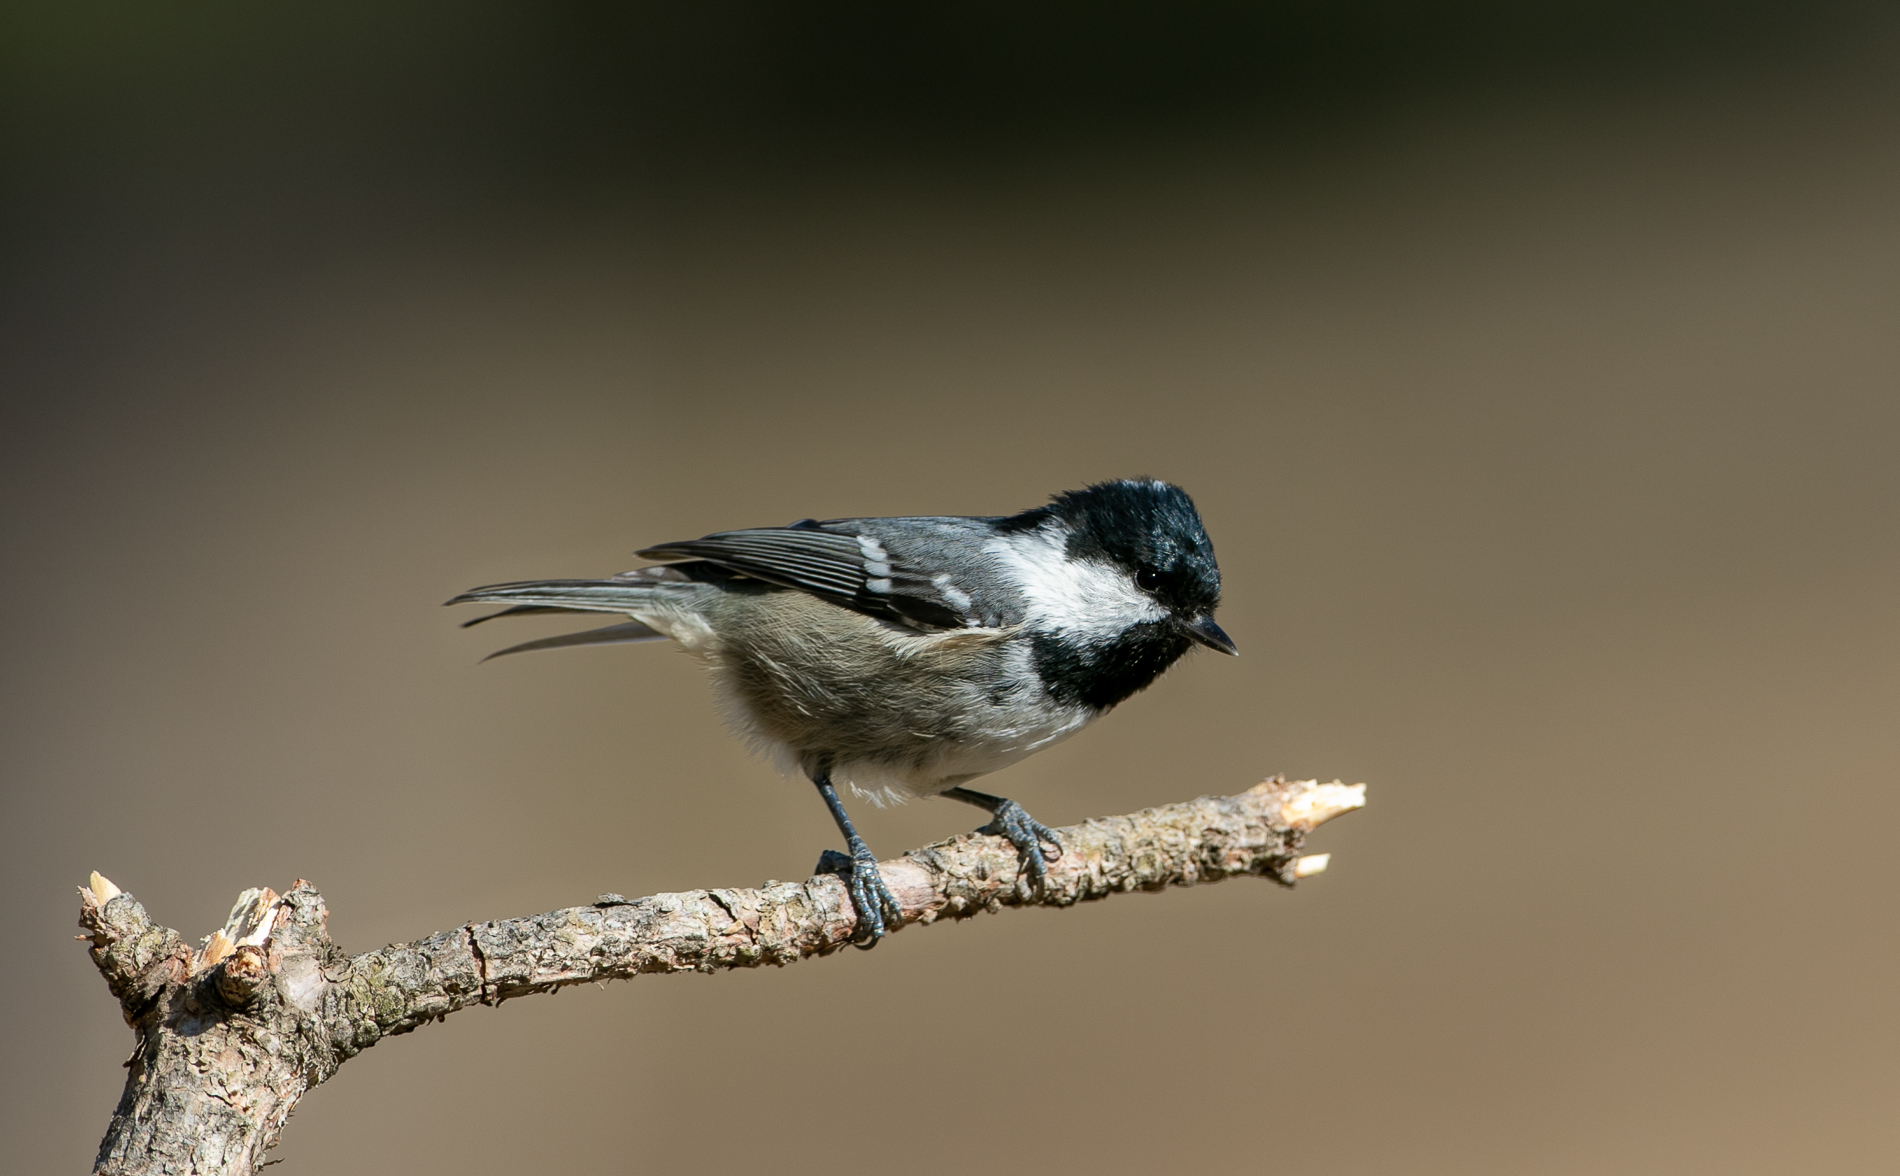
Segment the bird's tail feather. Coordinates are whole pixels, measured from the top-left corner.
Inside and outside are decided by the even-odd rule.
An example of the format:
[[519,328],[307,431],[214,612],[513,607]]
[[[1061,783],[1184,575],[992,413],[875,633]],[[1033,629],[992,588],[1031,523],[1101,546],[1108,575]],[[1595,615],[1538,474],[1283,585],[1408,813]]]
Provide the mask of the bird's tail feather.
[[[649,580],[634,582],[620,580],[571,580],[510,583],[477,588],[454,597],[447,604],[472,603],[506,604],[509,608],[466,622],[464,627],[503,616],[582,613],[625,612],[650,605],[669,589]],[[621,644],[663,639],[665,635],[640,622],[632,621],[592,630],[553,636],[519,644],[489,655],[489,659],[517,652],[601,644]]]
[[485,657],[483,662],[505,655],[536,650],[596,645],[625,644],[665,639],[665,635],[636,620],[597,629],[558,635],[525,642],[500,650]]
[[501,617],[523,615],[549,615],[560,614],[565,615],[589,613],[597,610],[541,605],[517,605],[497,612],[491,613],[463,622],[460,627],[467,628]]
[[607,612],[624,612],[652,604],[665,589],[651,582],[632,582],[617,580],[558,580],[501,584],[476,588],[452,598],[446,604],[475,603],[494,603],[512,606],[489,617],[546,611]]

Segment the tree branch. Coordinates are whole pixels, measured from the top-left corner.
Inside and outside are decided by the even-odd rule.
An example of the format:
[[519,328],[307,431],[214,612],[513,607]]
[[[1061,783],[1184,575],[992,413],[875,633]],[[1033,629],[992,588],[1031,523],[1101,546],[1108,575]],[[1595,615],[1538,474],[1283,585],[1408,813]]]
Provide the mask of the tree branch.
[[[850,944],[856,918],[842,880],[830,875],[762,887],[661,894],[633,901],[606,894],[591,905],[465,927],[350,957],[327,937],[325,903],[312,885],[299,879],[282,897],[265,888],[243,893],[225,926],[194,951],[177,932],[153,923],[137,900],[97,874],[80,892],[82,937],[138,1038],[125,1090],[99,1152],[95,1173],[245,1176],[257,1167],[299,1098],[364,1048],[462,1009],[582,983],[654,973],[782,965]],[[1013,906],[1067,906],[1117,893],[1210,882],[1244,874],[1288,884],[1325,868],[1326,855],[1299,856],[1305,834],[1323,822],[1364,804],[1364,786],[1274,779],[1235,797],[1208,797],[1062,829],[1063,852],[1038,891],[1020,879],[1016,851],[1001,837],[968,833],[879,864],[884,878],[904,908],[903,924],[925,924]]]

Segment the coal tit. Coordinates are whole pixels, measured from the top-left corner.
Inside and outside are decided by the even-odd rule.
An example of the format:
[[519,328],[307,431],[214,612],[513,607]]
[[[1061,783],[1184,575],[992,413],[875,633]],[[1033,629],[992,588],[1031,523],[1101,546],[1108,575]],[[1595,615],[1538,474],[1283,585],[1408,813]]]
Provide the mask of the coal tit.
[[602,579],[512,583],[474,589],[450,600],[508,605],[470,625],[502,616],[576,612],[624,613],[632,621],[528,642],[499,653],[669,638],[705,663],[736,727],[816,784],[850,850],[848,859],[829,851],[820,866],[846,876],[866,947],[903,916],[838,798],[834,781],[878,804],[938,794],[981,807],[993,815],[985,830],[1010,839],[1035,885],[1061,843],[1013,801],[963,786],[1073,734],[1154,680],[1196,643],[1233,655],[1237,647],[1211,617],[1220,597],[1220,573],[1197,511],[1185,491],[1155,479],[1110,481],[1056,496],[1048,505],[1005,517],[917,517],[805,520],[782,527],[730,531],[640,550],[641,558],[668,562]]

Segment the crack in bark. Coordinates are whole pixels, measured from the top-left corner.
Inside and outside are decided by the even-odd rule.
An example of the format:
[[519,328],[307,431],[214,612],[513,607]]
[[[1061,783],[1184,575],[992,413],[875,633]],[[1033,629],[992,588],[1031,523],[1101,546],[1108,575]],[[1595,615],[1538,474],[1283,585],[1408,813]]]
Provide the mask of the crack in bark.
[[[486,959],[475,932],[475,924],[471,922],[464,925],[463,930],[467,938],[467,946],[476,967],[479,980],[479,1004],[499,1006],[499,999],[491,1001],[489,993],[489,982]],[[446,1012],[435,1018],[439,1020],[447,1015]]]
[[[82,937],[138,1036],[126,1087],[100,1150],[95,1173],[244,1176],[260,1166],[301,1096],[363,1050],[469,1006],[641,974],[774,966],[837,952],[853,941],[856,920],[843,879],[825,874],[800,882],[622,898],[520,918],[478,923],[350,957],[329,940],[324,899],[302,879],[281,897],[264,890],[245,893],[226,928],[195,953],[176,932],[153,923],[136,900],[97,875],[80,893]],[[1287,885],[1324,867],[1323,858],[1298,858],[1305,835],[1317,825],[1363,804],[1363,787],[1275,778],[1234,797],[1211,797],[1060,829],[1065,848],[1040,889],[1022,886],[1016,850],[1002,837],[973,832],[925,847],[878,865],[903,910],[891,930],[1015,906],[1065,906],[1138,890],[1155,891],[1247,874]],[[253,991],[218,984],[226,964],[254,940],[255,960],[268,970]]]

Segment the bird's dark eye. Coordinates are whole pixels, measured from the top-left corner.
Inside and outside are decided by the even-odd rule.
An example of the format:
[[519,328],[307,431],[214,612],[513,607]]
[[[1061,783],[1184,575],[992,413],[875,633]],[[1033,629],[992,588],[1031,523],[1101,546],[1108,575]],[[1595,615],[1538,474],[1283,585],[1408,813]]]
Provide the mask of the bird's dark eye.
[[1155,569],[1143,567],[1136,572],[1135,579],[1137,586],[1145,591],[1153,591],[1160,587],[1163,581],[1162,574]]

